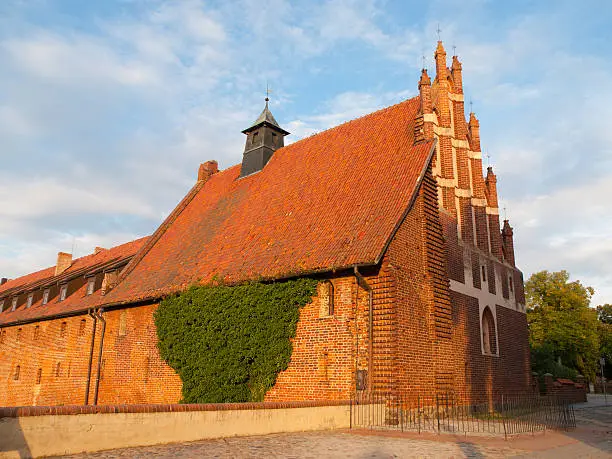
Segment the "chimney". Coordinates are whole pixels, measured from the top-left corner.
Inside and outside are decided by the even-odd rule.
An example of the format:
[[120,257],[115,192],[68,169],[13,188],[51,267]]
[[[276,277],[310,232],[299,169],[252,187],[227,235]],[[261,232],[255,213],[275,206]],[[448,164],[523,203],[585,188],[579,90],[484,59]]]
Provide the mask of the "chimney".
[[200,164],[198,172],[198,181],[207,181],[210,177],[218,172],[218,163],[214,160],[210,160]]
[[7,283],[8,279],[4,277],[0,279],[0,285],[5,285],[3,284]]
[[513,242],[513,230],[510,226],[507,218],[504,222],[503,228],[501,233],[502,237],[502,248],[505,261],[515,267],[515,262]]
[[94,250],[94,255],[96,255],[101,252],[105,250],[106,250],[106,249],[102,247],[96,246]]
[[62,252],[58,252],[57,261],[55,272],[55,276],[61,274],[67,270],[71,266],[72,262],[72,254]]

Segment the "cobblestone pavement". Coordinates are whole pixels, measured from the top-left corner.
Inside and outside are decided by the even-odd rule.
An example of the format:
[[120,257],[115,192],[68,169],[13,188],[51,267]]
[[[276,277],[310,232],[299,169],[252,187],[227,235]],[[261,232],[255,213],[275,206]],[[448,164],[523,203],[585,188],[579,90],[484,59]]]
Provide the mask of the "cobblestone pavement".
[[517,438],[507,442],[501,439],[463,437],[459,438],[430,435],[426,437],[414,434],[410,435],[396,433],[387,435],[364,432],[322,432],[269,435],[265,436],[232,438],[107,451],[86,455],[78,455],[69,457],[116,458],[172,457],[241,458],[501,458],[511,457],[549,459],[580,458],[612,458],[612,405],[594,404],[585,404],[576,408],[578,428],[568,434],[549,433]]

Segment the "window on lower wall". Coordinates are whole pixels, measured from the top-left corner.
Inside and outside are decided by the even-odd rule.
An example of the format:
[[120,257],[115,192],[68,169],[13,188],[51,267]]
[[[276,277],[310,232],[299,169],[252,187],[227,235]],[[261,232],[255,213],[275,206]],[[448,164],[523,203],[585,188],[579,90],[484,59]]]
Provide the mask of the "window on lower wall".
[[40,330],[40,326],[36,325],[34,329],[33,338],[35,340],[37,340],[39,338]]
[[67,321],[66,323],[65,321],[61,323],[60,330],[60,337],[62,338],[66,337],[67,329]]
[[495,322],[491,309],[487,306],[484,310],[482,316],[481,324],[482,340],[482,345],[483,353],[489,355],[497,355],[497,342]]
[[333,285],[330,280],[326,280],[318,284],[318,296],[320,307],[320,317],[326,317],[334,315],[334,289]]
[[20,367],[18,364],[15,369],[15,370],[13,378],[16,381],[20,379]]
[[37,370],[36,381],[36,385],[41,384],[42,374],[42,368],[40,368]]
[[60,377],[61,375],[61,364],[59,361],[56,365],[55,371],[55,375],[56,377]]
[[118,335],[121,336],[126,336],[127,332],[127,311],[123,310],[120,313],[119,322]]
[[79,327],[79,336],[81,336],[85,335],[86,327],[86,319],[81,319]]

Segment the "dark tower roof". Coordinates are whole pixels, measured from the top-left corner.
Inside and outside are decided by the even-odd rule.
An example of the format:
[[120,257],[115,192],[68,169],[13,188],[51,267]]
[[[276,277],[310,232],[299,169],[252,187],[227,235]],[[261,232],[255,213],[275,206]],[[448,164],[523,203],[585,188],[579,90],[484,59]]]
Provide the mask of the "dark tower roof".
[[278,123],[269,109],[268,103],[269,99],[266,97],[265,101],[265,106],[263,110],[257,119],[253,122],[251,126],[241,132],[246,134],[261,125],[266,124],[277,129],[285,135],[288,135],[289,133],[280,127]]

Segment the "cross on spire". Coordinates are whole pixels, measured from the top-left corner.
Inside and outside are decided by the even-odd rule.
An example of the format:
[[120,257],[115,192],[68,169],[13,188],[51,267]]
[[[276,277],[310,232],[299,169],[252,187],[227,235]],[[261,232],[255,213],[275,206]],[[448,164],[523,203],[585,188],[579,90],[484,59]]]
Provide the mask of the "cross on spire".
[[440,28],[440,24],[438,23],[436,31],[438,36],[438,41],[441,41],[441,36],[440,34],[442,30]]
[[452,49],[453,47],[453,55],[456,56],[456,45],[453,44]]
[[470,109],[470,113],[473,113],[473,103],[471,97],[469,101]]
[[504,216],[504,220],[507,220],[507,210],[505,205],[504,204],[503,210]]

